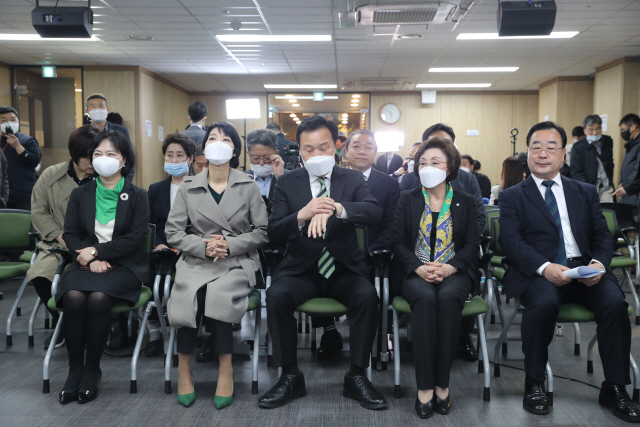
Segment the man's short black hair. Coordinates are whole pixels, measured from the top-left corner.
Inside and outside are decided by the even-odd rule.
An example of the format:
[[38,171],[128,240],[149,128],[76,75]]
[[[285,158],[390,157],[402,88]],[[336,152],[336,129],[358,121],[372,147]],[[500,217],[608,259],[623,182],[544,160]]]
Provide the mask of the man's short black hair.
[[[124,134],[118,131],[104,131],[97,134],[92,143],[91,153],[93,153],[103,140],[109,140],[113,146],[125,159],[125,164],[121,171],[121,175],[125,177],[131,173],[135,165],[135,155],[131,144]],[[91,155],[92,161],[93,159],[93,155]]]
[[[640,117],[635,114],[631,113],[626,115],[620,120],[619,126],[624,124],[628,126],[634,125],[638,127],[640,127]],[[0,113],[0,114],[4,114],[5,113]]]
[[266,129],[269,129],[277,133],[279,133],[281,132],[281,128],[280,127],[277,123],[273,122],[270,122],[266,127]]
[[197,123],[201,121],[207,116],[208,110],[206,106],[199,101],[197,101],[193,103],[188,107],[188,113],[190,118],[192,122]]
[[474,160],[473,163],[474,171],[476,170],[480,170],[481,168],[481,164],[478,160]]
[[431,126],[425,130],[422,136],[422,140],[425,141],[429,138],[430,135],[438,131],[442,131],[446,133],[451,137],[452,141],[455,141],[455,134],[452,128],[442,123],[438,123]]
[[69,137],[68,146],[69,153],[74,163],[78,165],[80,158],[87,158],[91,160],[94,147],[92,144],[94,139],[100,132],[96,126],[92,125],[84,125],[73,131]]
[[208,126],[205,137],[202,144],[202,149],[204,152],[206,145],[207,141],[212,130],[217,128],[223,133],[231,139],[234,146],[233,154],[234,152],[235,156],[230,161],[230,168],[237,168],[239,165],[239,157],[242,149],[242,145],[240,137],[235,128],[231,123],[227,122],[217,122],[209,126]]
[[577,126],[572,129],[572,137],[574,137],[581,138],[585,136],[584,129],[585,128],[581,126]]
[[6,106],[1,106],[0,109],[0,115],[8,114],[9,113],[14,113],[18,118],[19,116],[17,110],[12,107]]
[[119,125],[123,125],[123,119],[121,115],[119,113],[115,112],[112,112],[108,113],[107,118],[106,120],[111,123]]
[[108,102],[107,98],[103,95],[99,93],[95,93],[86,98],[86,108],[88,108],[89,101],[93,99],[100,99],[104,100],[105,104],[105,105],[108,109]]
[[171,144],[175,143],[181,145],[186,154],[187,158],[190,158],[194,155],[196,147],[193,141],[185,135],[180,133],[168,134],[162,145],[162,149],[163,155],[166,154],[167,147]]
[[334,145],[335,145],[339,135],[337,126],[334,122],[328,120],[321,116],[312,116],[303,120],[298,127],[296,133],[296,141],[300,146],[300,137],[303,132],[311,132],[315,131],[324,127],[330,131]]
[[465,154],[461,156],[461,159],[466,159],[473,168],[474,163],[474,159],[469,155],[467,154]]
[[565,148],[567,143],[567,137],[564,128],[558,125],[551,121],[547,121],[536,124],[532,127],[528,133],[526,141],[527,147],[529,147],[530,141],[533,134],[534,133],[541,130],[556,130],[560,134],[562,141],[562,148]]

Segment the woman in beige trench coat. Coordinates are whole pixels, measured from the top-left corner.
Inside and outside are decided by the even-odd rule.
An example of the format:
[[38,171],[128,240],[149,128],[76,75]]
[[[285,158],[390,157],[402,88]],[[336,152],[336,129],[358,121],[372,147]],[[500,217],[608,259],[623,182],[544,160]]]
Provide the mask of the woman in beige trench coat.
[[[233,372],[231,364],[232,342],[232,323],[239,323],[248,306],[248,295],[256,282],[256,272],[261,269],[258,249],[267,243],[267,212],[257,184],[250,176],[235,169],[239,165],[238,156],[241,151],[241,139],[230,123],[218,122],[209,127],[202,144],[210,166],[195,177],[186,177],[177,194],[166,224],[165,231],[168,243],[183,253],[176,265],[175,283],[167,306],[171,327],[178,328],[177,343],[179,358],[178,402],[185,406],[191,406],[195,400],[194,382],[190,369],[190,357],[196,343],[198,318],[203,314],[210,319],[215,352],[219,356],[220,365],[214,404],[218,410],[231,404],[233,396]],[[192,235],[185,231],[190,222]]]

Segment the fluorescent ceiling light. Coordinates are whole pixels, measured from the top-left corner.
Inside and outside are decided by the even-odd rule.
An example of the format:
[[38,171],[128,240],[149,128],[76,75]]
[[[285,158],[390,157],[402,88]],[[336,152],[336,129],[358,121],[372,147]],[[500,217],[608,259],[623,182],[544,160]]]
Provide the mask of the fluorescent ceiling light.
[[298,101],[295,99],[289,99],[289,102],[291,103],[295,103]]
[[295,115],[297,114],[292,113],[291,115],[290,113],[290,117],[292,117],[292,118],[297,116]]
[[342,114],[342,117],[348,117],[348,115],[349,114],[346,113]]
[[578,31],[574,31],[570,32],[553,32],[549,35],[545,36],[507,36],[501,37],[496,33],[461,33],[457,36],[456,40],[477,40],[506,39],[565,39],[572,38],[580,32]]
[[362,96],[358,94],[353,94],[352,97],[355,98],[359,98]]
[[293,107],[298,107],[301,105],[299,104],[292,104]]
[[427,71],[434,73],[443,72],[497,72],[514,72],[520,68],[518,67],[453,67],[451,68],[431,68]]
[[227,99],[226,102],[227,119],[237,119],[260,118],[260,103],[258,98],[254,98],[250,99]]
[[489,87],[492,85],[489,83],[473,83],[471,84],[417,84],[415,88],[482,88]]
[[229,35],[216,35],[217,39],[223,42],[302,42],[325,41],[332,41],[332,35],[271,35],[267,34],[263,35],[245,34],[231,34]]
[[265,84],[263,88],[270,89],[336,89],[338,85],[332,84],[308,84],[304,85],[288,84]]
[[81,92],[84,90],[80,89],[75,89],[76,92]]
[[5,41],[100,41],[95,35],[90,38],[43,38],[38,34],[0,34],[0,40]]
[[[290,95],[287,95],[283,96],[275,96],[276,99],[290,99],[294,96]],[[313,96],[296,96],[296,99],[313,99]],[[324,99],[338,99],[338,96],[325,96]]]
[[357,104],[351,104],[352,107],[356,107],[359,105]]

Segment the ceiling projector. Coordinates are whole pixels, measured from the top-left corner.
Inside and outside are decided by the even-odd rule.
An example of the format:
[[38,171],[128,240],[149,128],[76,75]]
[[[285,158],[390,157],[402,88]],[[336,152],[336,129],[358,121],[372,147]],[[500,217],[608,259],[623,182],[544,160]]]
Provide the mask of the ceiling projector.
[[35,9],[32,12],[32,24],[37,33],[43,38],[91,38],[93,29],[93,13],[90,7],[91,3],[89,0],[87,7],[41,7],[39,0],[37,0]]

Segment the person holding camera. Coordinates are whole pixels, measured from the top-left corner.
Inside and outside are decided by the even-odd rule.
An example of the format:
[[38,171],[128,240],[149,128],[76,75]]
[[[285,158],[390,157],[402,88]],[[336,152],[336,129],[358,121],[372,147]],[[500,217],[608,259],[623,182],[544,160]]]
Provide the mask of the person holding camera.
[[9,195],[9,190],[8,167],[8,163],[4,154],[5,153],[0,152],[0,209],[7,207],[7,203]]
[[[7,161],[8,181],[9,188],[8,197],[4,202],[7,208],[16,209],[31,210],[31,194],[37,179],[36,168],[40,161],[41,155],[38,142],[35,138],[21,133],[17,109],[3,105],[0,109],[0,128],[1,134],[0,147]],[[6,182],[3,178],[3,188]]]

